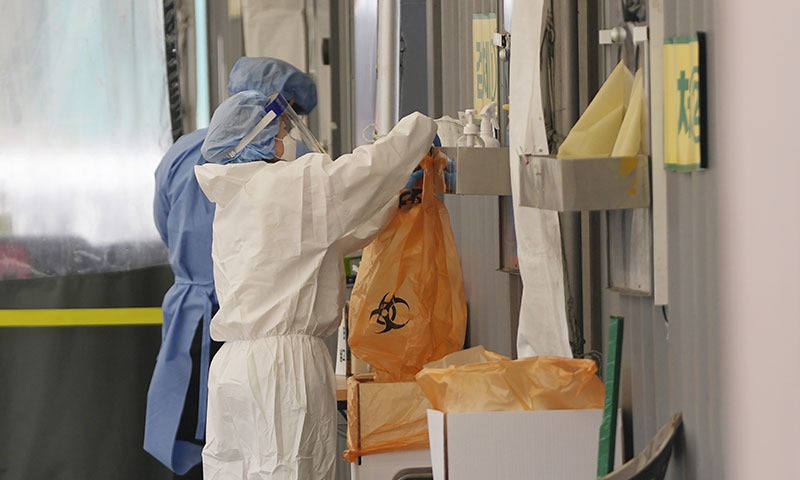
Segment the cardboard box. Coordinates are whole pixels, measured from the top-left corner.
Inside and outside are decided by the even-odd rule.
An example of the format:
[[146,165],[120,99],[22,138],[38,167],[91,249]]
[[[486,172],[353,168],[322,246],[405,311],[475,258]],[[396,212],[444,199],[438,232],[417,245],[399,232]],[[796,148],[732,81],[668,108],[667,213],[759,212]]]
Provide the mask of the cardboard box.
[[[510,480],[576,480],[597,478],[597,468],[599,433],[603,413],[602,409],[535,411],[457,413],[444,413],[433,409],[427,411],[432,467],[435,480],[482,480],[488,478]],[[622,441],[621,424],[618,420],[615,454],[615,465],[622,465]]]
[[432,406],[416,382],[375,383],[373,373],[349,376],[347,383],[348,393],[348,411],[347,450],[344,456],[349,461],[356,462],[358,458],[378,453],[428,448],[428,431],[427,412]]
[[431,458],[429,449],[396,451],[362,456],[359,462],[351,463],[351,480],[390,480],[394,478],[402,471],[412,469],[418,470],[431,466]]

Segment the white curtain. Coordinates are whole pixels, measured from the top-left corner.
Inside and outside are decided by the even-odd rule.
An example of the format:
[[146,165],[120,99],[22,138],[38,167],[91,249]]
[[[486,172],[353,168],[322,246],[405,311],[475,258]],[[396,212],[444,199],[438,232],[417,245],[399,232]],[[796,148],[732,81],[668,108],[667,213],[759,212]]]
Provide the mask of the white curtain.
[[[28,273],[19,268],[19,277],[132,268],[159,261],[165,258],[152,220],[153,171],[171,142],[166,76],[163,7],[161,0],[87,0],[66,2],[59,0],[3,0],[0,21],[0,213],[0,239],[17,244],[5,262],[28,260]],[[65,253],[59,244],[73,245],[75,250]],[[0,247],[0,278],[3,278],[3,251]]]
[[518,26],[512,33],[510,73],[509,155],[519,267],[523,285],[517,340],[518,358],[544,355],[571,357],[566,313],[564,269],[558,213],[520,205],[519,153],[545,155],[549,153],[542,111],[539,56],[543,6],[543,0],[516,2],[513,7],[514,24]]

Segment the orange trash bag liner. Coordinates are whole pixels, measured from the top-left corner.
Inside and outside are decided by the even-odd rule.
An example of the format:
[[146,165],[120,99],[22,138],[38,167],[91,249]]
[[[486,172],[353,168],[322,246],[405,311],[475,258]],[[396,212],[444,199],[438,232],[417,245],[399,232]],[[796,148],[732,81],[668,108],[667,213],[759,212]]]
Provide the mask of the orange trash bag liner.
[[434,409],[449,413],[501,411],[584,409],[603,409],[605,388],[601,379],[596,374],[598,365],[592,360],[550,356],[538,356],[515,360],[453,365],[443,368],[425,368],[416,375],[417,383],[423,391]]
[[[342,456],[347,460],[354,463],[362,455],[402,450],[429,449],[429,440],[427,424],[427,410],[433,407],[417,382],[392,382],[374,383],[374,374],[358,374],[348,378],[347,447]],[[425,367],[444,367],[455,364],[505,360],[510,360],[502,355],[487,351],[481,345],[465,350],[457,351],[438,360],[428,363]]]

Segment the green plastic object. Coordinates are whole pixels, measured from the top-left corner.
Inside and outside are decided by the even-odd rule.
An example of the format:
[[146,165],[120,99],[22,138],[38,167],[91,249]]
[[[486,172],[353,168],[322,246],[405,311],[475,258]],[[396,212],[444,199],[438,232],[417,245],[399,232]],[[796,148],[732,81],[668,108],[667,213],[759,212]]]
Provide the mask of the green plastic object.
[[622,352],[623,327],[624,321],[623,317],[610,316],[608,347],[606,355],[605,382],[605,395],[603,417],[599,434],[598,468],[596,476],[601,477],[611,472],[614,467],[617,415],[619,400],[619,386],[620,368]]

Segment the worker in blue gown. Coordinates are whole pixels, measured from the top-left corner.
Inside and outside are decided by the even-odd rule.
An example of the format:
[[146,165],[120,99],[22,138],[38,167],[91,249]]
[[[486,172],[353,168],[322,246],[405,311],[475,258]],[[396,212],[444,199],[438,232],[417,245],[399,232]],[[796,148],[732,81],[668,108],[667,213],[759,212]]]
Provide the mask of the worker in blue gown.
[[[163,316],[162,341],[147,396],[144,449],[175,473],[175,478],[186,479],[202,478],[201,454],[205,441],[207,382],[210,361],[222,344],[211,339],[209,332],[211,319],[219,307],[214,283],[211,250],[214,206],[201,191],[195,176],[194,167],[205,162],[201,153],[201,147],[207,135],[207,129],[200,129],[180,137],[164,156],[155,173],[154,219],[161,237],[169,251],[169,261],[175,277],[174,283],[165,295],[162,305]],[[243,57],[238,60],[230,73],[228,90],[231,95],[247,90],[255,90],[267,94],[278,92],[291,102],[293,109],[300,115],[311,112],[317,103],[316,87],[312,78],[288,63],[274,58],[258,57]]]

